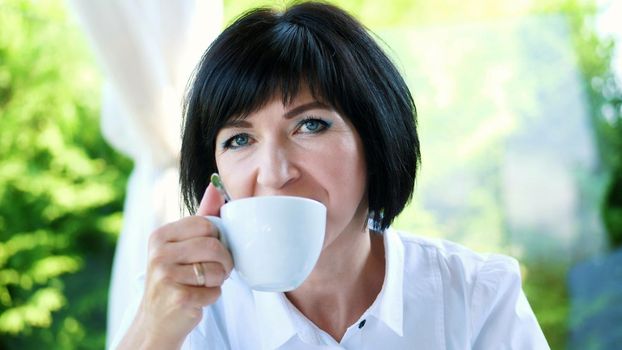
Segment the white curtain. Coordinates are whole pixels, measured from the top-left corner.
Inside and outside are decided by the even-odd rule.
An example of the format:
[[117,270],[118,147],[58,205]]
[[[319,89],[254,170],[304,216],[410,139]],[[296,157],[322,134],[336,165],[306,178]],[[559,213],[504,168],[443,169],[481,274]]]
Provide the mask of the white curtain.
[[122,232],[119,237],[111,279],[108,310],[108,344],[114,336],[133,288],[136,277],[145,271],[148,236],[158,226],[181,217],[181,210],[178,174],[182,98],[188,79],[201,55],[222,27],[222,0],[107,0],[69,0],[70,5],[87,35],[105,75],[101,121],[104,136],[110,144],[133,159],[135,166],[128,183]]

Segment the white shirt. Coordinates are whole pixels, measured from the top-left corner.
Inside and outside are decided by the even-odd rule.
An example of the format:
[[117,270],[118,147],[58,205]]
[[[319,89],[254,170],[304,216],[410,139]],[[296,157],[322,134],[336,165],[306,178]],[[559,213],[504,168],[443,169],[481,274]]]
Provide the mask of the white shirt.
[[[518,263],[513,258],[494,254],[477,254],[460,245],[444,240],[424,238],[398,233],[389,228],[384,234],[386,269],[385,279],[380,293],[374,302],[354,324],[350,325],[340,342],[335,341],[331,336],[317,327],[293,306],[283,293],[258,292],[249,289],[234,273],[223,285],[221,298],[214,304],[204,308],[204,318],[185,340],[182,349],[288,349],[429,349],[550,349],[522,290]],[[127,329],[135,311],[131,311],[120,329]],[[140,295],[135,302],[135,310],[140,300]],[[123,335],[117,335],[115,345]]]

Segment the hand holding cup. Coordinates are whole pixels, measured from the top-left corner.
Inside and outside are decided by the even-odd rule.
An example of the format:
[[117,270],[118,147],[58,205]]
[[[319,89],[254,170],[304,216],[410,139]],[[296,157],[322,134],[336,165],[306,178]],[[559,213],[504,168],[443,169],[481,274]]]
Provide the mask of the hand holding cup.
[[179,348],[186,336],[201,320],[203,307],[214,303],[220,295],[222,285],[231,272],[233,265],[231,254],[220,241],[217,227],[203,217],[208,215],[217,216],[224,201],[212,185],[207,188],[196,215],[162,226],[151,234],[149,242],[148,261],[144,295],[134,321],[119,348],[134,348],[138,345]]

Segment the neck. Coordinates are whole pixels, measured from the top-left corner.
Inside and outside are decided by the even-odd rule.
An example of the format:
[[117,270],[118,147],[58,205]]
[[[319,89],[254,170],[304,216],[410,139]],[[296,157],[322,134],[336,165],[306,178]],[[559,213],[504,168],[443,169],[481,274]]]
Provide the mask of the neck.
[[312,273],[300,287],[293,291],[286,294],[289,300],[309,319],[322,329],[339,341],[345,333],[346,329],[360,317],[372,304],[381,290],[384,279],[384,244],[382,235],[371,233],[367,228],[358,230],[345,231],[334,241],[324,249]]

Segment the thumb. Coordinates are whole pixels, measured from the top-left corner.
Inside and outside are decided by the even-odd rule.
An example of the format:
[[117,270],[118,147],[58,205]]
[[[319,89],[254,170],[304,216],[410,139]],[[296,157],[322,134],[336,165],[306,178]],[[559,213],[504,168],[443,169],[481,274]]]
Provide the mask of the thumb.
[[199,207],[197,210],[196,215],[205,216],[219,216],[220,208],[225,202],[223,198],[213,184],[210,183],[207,188],[200,203]]

